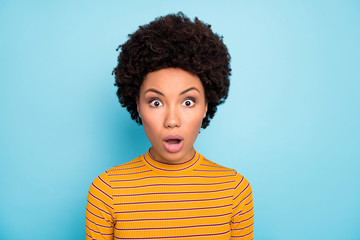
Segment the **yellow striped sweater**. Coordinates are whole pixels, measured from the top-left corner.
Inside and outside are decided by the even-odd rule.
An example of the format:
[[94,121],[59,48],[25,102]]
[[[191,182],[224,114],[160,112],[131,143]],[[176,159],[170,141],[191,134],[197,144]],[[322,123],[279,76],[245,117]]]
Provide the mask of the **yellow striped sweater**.
[[127,163],[112,168],[97,177],[90,186],[86,211],[86,239],[122,239],[131,240],[160,239],[175,240],[184,239],[188,240],[223,239],[253,239],[253,221],[254,223],[252,192],[249,182],[235,170],[223,167],[205,158],[197,152],[192,159],[184,163],[176,165],[170,165],[157,162],[148,152]]

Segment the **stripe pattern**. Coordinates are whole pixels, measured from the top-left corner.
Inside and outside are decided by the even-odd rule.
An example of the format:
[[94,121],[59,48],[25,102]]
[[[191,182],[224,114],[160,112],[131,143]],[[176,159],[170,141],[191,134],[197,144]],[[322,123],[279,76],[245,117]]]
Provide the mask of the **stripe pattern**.
[[184,239],[189,240],[202,239],[253,239],[253,232],[254,213],[251,186],[245,178],[234,170],[219,165],[205,158],[200,153],[196,152],[193,158],[185,163],[177,165],[169,165],[158,162],[147,151],[147,153],[127,163],[112,168],[97,177],[90,186],[86,211],[86,239],[116,239],[137,240],[154,239]]

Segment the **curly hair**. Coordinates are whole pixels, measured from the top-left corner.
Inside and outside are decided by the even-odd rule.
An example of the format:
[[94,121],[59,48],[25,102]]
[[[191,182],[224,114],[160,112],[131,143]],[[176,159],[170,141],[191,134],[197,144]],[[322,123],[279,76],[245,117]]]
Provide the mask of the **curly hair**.
[[139,27],[137,31],[129,35],[129,39],[124,44],[119,46],[117,50],[121,49],[118,59],[118,64],[113,71],[115,75],[115,86],[118,86],[117,95],[122,107],[126,107],[131,116],[137,123],[142,124],[141,119],[138,114],[137,109],[137,100],[141,84],[148,73],[165,68],[179,68],[197,75],[200,79],[204,87],[206,101],[208,105],[208,110],[201,127],[206,128],[215,114],[218,105],[224,103],[227,97],[230,83],[229,78],[231,74],[230,61],[230,56],[226,46],[223,42],[223,37],[218,35],[211,30],[211,25],[205,24],[196,17],[193,22],[181,12],[157,18],[148,24]]

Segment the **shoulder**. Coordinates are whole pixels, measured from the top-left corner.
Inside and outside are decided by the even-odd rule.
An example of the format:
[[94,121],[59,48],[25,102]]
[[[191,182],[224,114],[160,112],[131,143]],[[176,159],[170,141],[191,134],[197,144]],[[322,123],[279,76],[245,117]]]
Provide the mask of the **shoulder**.
[[243,178],[243,175],[242,175],[235,170],[236,169],[229,168],[225,166],[218,164],[204,157],[203,160],[203,161],[200,165],[204,167],[207,167],[212,169],[216,169],[224,171],[231,172],[233,174],[234,178],[239,179]]
[[138,157],[128,162],[115,166],[111,168],[106,171],[105,172],[105,173],[110,174],[119,171],[121,171],[135,169],[144,165],[142,161],[141,156]]
[[227,175],[230,175],[235,185],[234,184],[234,189],[240,188],[244,189],[245,188],[251,188],[250,184],[247,178],[243,177],[245,176],[241,174],[234,169],[223,166],[212,161],[204,157],[204,160],[201,165],[203,168],[207,168],[209,170],[214,169],[212,170],[217,170],[220,172],[225,172],[229,174]]
[[236,172],[235,179],[235,184],[236,182],[235,189],[243,189],[243,190],[248,188],[251,189],[251,187],[250,183],[247,178],[246,178],[242,175],[240,173]]
[[121,179],[125,178],[130,175],[135,174],[140,171],[144,170],[143,167],[145,166],[142,161],[140,156],[130,161],[113,167],[105,171],[98,176],[94,179],[93,184],[100,183],[108,185],[110,187],[112,183],[113,182],[119,179]]
[[203,160],[203,161],[200,165],[204,167],[209,169],[220,170],[234,173],[235,175],[236,171],[235,170],[221,165],[214,162],[204,157]]

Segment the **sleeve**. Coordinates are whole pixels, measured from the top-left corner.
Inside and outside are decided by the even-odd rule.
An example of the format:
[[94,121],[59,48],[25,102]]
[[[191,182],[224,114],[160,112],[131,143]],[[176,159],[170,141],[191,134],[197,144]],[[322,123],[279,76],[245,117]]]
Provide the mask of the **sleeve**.
[[92,183],[89,189],[87,204],[86,209],[86,239],[89,240],[97,239],[98,240],[113,240],[114,224],[114,215],[113,200],[112,189],[108,179],[107,171],[96,178]]
[[247,179],[242,176],[237,172],[236,177],[233,199],[233,204],[231,224],[231,239],[252,240],[253,238],[254,216],[253,203],[253,199],[252,190],[250,184]]

